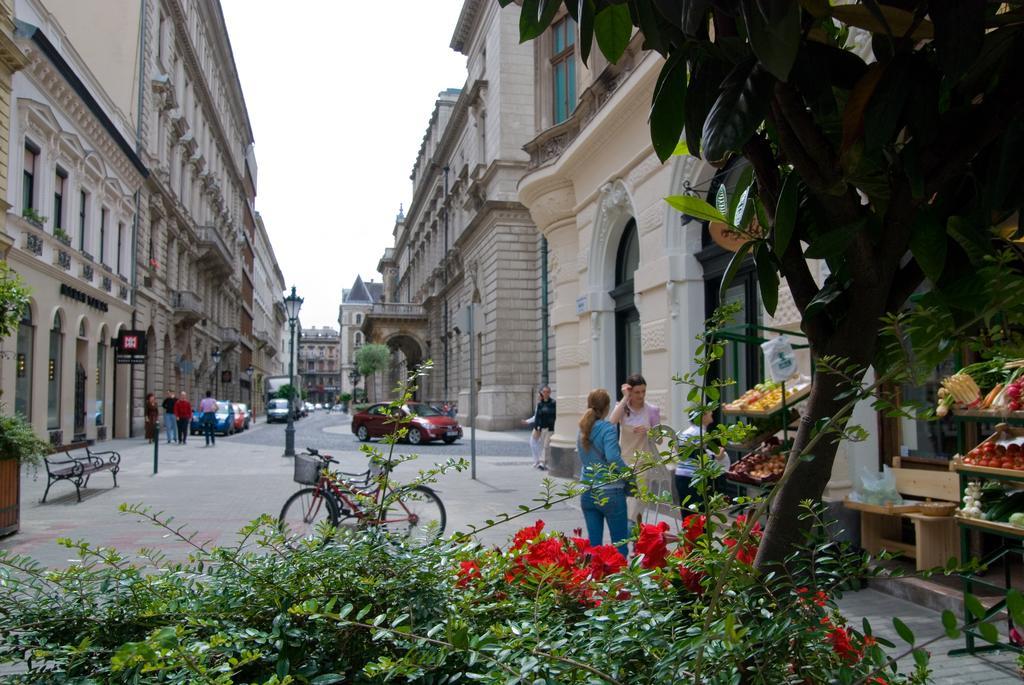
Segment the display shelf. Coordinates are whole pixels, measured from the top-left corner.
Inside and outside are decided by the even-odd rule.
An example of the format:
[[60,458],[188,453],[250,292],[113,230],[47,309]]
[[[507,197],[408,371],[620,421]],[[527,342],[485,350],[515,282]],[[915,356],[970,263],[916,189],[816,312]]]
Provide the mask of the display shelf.
[[727,471],[724,475],[726,479],[732,482],[745,485],[751,485],[763,488],[769,487],[775,484],[781,476],[763,479],[758,479],[754,477]]
[[807,383],[789,395],[783,402],[768,410],[761,411],[744,409],[731,409],[726,406],[722,405],[722,413],[727,416],[744,416],[756,418],[766,418],[771,417],[784,410],[792,408],[794,404],[798,403],[809,396],[811,389],[811,384]]
[[1015,539],[1024,539],[1024,528],[1015,527],[1007,523],[973,518],[969,518],[956,514],[955,516],[957,523],[964,527],[975,528],[996,533],[1005,537],[1009,537]]
[[1007,469],[970,465],[963,463],[961,457],[956,456],[953,463],[955,471],[965,474],[974,474],[983,477],[1000,479],[1005,480],[1024,481],[1024,471],[1012,469]]
[[1016,411],[1003,413],[990,409],[954,409],[952,411],[954,418],[984,422],[1020,422],[1024,423],[1024,411]]
[[850,509],[889,516],[903,514],[920,512],[920,506],[914,503],[898,505],[890,503],[883,505],[878,505],[856,501],[846,498],[843,504]]

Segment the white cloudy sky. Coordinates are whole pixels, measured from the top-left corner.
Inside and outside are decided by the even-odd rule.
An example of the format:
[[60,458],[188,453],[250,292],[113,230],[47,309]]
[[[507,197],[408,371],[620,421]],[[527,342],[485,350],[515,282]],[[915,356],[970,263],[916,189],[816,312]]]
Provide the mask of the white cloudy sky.
[[305,300],[301,314],[303,326],[336,326],[342,288],[349,287],[357,274],[380,281],[375,265],[388,245],[400,202],[407,206],[411,197],[410,173],[439,90],[465,85],[465,58],[448,47],[463,0],[394,0],[384,3],[349,0],[221,0],[254,135],[259,173],[257,203],[288,286],[295,285]]

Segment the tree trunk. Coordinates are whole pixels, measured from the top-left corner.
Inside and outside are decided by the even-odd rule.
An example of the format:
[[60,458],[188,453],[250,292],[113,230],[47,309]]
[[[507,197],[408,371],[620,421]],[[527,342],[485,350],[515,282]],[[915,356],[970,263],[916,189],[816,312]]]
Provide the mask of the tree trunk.
[[[800,519],[800,502],[807,500],[818,502],[830,478],[838,443],[837,436],[824,436],[812,451],[814,459],[799,462],[790,478],[780,488],[770,506],[771,510],[755,563],[759,569],[784,561],[804,540],[804,535],[812,522]],[[855,364],[864,370],[873,360],[886,298],[874,293],[864,293],[850,308],[838,329],[822,344],[812,340],[811,348],[812,364],[824,356],[834,356]],[[817,373],[807,403],[807,412],[801,421],[789,459],[796,459],[811,440],[814,427],[819,420],[831,418],[849,401],[849,397],[838,400],[834,398],[851,389],[848,381],[834,374]],[[847,426],[844,419],[840,427]]]

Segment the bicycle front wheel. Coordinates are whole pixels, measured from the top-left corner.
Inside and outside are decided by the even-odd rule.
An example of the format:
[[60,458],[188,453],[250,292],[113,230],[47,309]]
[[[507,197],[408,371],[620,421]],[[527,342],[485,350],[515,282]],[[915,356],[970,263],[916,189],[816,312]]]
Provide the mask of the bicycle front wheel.
[[424,544],[441,536],[446,526],[446,512],[443,504],[437,494],[431,489],[425,486],[415,486],[401,491],[397,503],[388,508],[382,523],[389,532],[405,537],[414,544]]
[[337,506],[332,497],[325,495],[323,491],[317,488],[309,487],[300,490],[292,495],[283,506],[279,519],[279,525],[282,532],[289,537],[310,538],[314,537],[316,526],[325,521],[336,527],[338,520],[338,513]]

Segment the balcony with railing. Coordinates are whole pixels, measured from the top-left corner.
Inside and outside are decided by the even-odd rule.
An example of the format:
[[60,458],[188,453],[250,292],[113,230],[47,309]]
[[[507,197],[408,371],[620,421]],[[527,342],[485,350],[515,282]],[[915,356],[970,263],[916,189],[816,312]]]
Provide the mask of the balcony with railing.
[[220,336],[222,349],[229,349],[239,344],[241,338],[239,329],[234,327],[224,326],[220,326]]
[[219,229],[212,226],[202,226],[197,229],[198,245],[200,252],[199,261],[216,270],[225,273],[230,273],[235,269],[231,251],[223,238]]
[[408,332],[425,332],[428,317],[425,309],[421,304],[407,303],[377,303],[366,311],[361,328],[368,341],[387,338],[389,334],[401,330]]
[[205,317],[202,306],[202,300],[196,293],[189,291],[176,291],[171,293],[171,303],[173,310],[176,323],[182,325],[193,325]]

